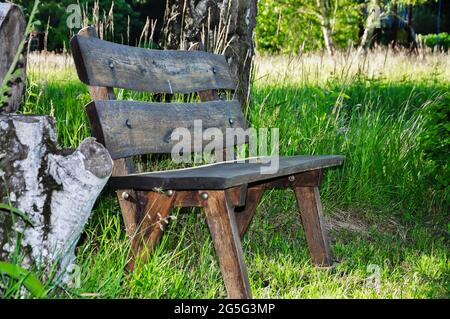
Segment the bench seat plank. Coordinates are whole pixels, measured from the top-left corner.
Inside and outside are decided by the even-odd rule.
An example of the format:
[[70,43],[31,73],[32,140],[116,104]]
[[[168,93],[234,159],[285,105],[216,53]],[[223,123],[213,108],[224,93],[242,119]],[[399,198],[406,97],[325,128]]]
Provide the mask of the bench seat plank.
[[261,174],[261,169],[263,166],[268,167],[269,163],[253,163],[250,161],[232,161],[200,166],[191,168],[147,173],[132,174],[125,176],[118,176],[110,178],[110,185],[114,188],[130,188],[146,190],[150,190],[156,188],[176,190],[224,189],[250,183],[317,169],[341,165],[344,159],[344,156],[326,155],[321,156],[291,156],[279,158],[279,168],[276,173],[268,174]]

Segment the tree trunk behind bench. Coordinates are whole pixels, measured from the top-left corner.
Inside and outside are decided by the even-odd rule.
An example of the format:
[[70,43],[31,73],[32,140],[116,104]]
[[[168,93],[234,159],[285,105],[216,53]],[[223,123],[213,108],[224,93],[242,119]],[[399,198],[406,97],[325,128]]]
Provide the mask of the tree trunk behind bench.
[[[237,96],[243,107],[248,98],[251,71],[254,52],[254,29],[256,24],[257,0],[188,0],[184,1],[174,0],[168,0],[164,23],[162,38],[162,46],[167,49],[188,49],[195,43],[202,42],[206,47],[207,51],[223,54],[224,53],[230,66],[232,74],[237,84]],[[205,34],[209,28],[209,36]],[[216,36],[222,34],[225,36]],[[222,51],[226,47],[225,52]]]

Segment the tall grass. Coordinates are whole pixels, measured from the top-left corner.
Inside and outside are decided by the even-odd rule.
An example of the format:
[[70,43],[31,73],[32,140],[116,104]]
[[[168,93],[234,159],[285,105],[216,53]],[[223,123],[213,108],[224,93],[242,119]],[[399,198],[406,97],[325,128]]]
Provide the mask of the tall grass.
[[[264,195],[255,220],[244,242],[252,289],[256,297],[446,297],[449,280],[448,251],[448,208],[425,176],[430,167],[416,139],[425,129],[421,110],[447,96],[450,83],[450,56],[442,53],[428,54],[419,57],[379,50],[362,57],[351,51],[339,54],[334,58],[318,54],[305,54],[300,57],[278,56],[261,56],[257,58],[252,93],[252,101],[247,115],[254,127],[279,127],[281,155],[310,154],[344,154],[346,158],[343,168],[326,171],[322,194],[326,215],[330,225],[334,255],[339,263],[333,272],[320,271],[311,266],[293,195],[289,192],[271,191]],[[78,250],[78,260],[82,270],[81,288],[54,292],[56,296],[83,297],[224,297],[225,293],[213,249],[203,217],[198,210],[179,215],[166,232],[163,241],[150,261],[130,275],[123,272],[128,245],[121,221],[118,205],[112,191],[107,189],[99,199]],[[89,100],[87,88],[78,81],[70,56],[46,54],[31,54],[29,65],[29,83],[24,113],[53,114],[57,120],[58,137],[61,145],[75,147],[90,133],[83,107]],[[380,285],[375,287],[368,284],[371,269],[370,264],[379,267]],[[117,91],[119,97],[152,99],[147,95]]]

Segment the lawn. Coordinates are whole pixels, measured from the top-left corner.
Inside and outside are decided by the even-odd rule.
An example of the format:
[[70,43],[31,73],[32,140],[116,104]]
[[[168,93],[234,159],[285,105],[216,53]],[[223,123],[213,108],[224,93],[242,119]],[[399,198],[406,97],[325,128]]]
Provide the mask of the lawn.
[[[301,56],[260,56],[256,58],[251,103],[246,114],[254,127],[278,127],[280,131],[280,155],[311,154],[341,154],[346,156],[344,167],[326,171],[321,192],[335,263],[332,269],[318,269],[311,264],[294,196],[291,192],[274,190],[266,192],[243,244],[253,295],[257,298],[444,298],[449,296],[450,275],[449,252],[449,187],[437,187],[431,178],[436,167],[425,155],[420,140],[428,128],[425,119],[428,109],[437,104],[450,102],[450,55],[438,53],[413,56],[380,50],[361,57],[352,51],[339,53],[335,58],[318,54],[305,54]],[[114,191],[105,189],[95,205],[93,214],[77,247],[77,262],[80,267],[80,286],[71,288],[56,287],[47,282],[51,297],[59,298],[134,298],[225,298],[226,294],[204,216],[199,209],[175,211],[176,219],[171,222],[160,245],[147,263],[139,264],[135,272],[128,274],[124,271],[129,248]],[[29,65],[29,82],[23,113],[49,114],[56,117],[60,145],[74,148],[90,133],[83,107],[89,100],[87,89],[77,78],[70,55],[31,54]],[[151,99],[149,95],[118,90],[118,98]]]

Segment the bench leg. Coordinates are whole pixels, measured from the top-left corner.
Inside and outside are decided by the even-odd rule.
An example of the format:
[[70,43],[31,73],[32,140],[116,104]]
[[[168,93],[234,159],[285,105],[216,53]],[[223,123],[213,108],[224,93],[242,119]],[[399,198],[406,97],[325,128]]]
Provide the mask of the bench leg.
[[[137,229],[131,240],[134,256],[145,262],[154,250],[168,221],[168,218],[173,208],[174,196],[169,196],[164,193],[151,191],[153,192],[148,192],[145,208],[144,208],[141,219],[137,225]],[[131,272],[134,268],[134,259],[132,258],[128,264],[128,268]]]
[[240,299],[251,298],[251,293],[247,271],[244,261],[242,248],[234,213],[234,208],[224,191],[209,191],[207,200],[203,195],[204,207],[208,225],[221,268],[222,274],[229,298],[238,298]]
[[[124,189],[116,191],[127,235],[130,239],[136,231],[136,218],[138,214],[139,210],[138,197],[134,190],[130,189]],[[133,161],[129,158],[123,158],[114,160],[112,176],[126,175],[134,172]]]
[[297,199],[297,203],[300,211],[303,226],[312,260],[318,266],[332,266],[332,257],[329,248],[322,217],[322,207],[318,187],[294,187],[295,194]]
[[237,211],[235,215],[236,217],[236,221],[240,237],[242,239],[246,233],[251,222],[255,214],[258,205],[260,201],[264,191],[264,185],[260,185],[249,188],[247,192],[246,203],[245,208],[241,211]]

